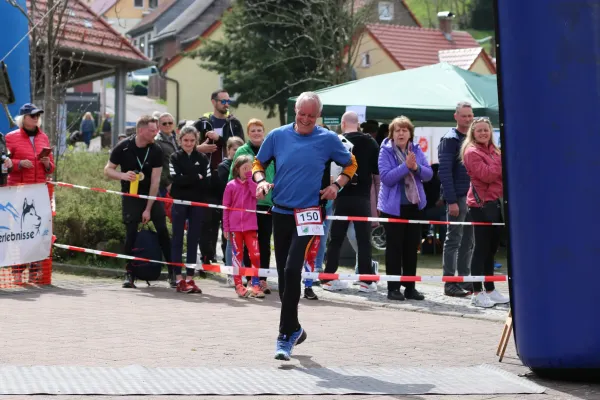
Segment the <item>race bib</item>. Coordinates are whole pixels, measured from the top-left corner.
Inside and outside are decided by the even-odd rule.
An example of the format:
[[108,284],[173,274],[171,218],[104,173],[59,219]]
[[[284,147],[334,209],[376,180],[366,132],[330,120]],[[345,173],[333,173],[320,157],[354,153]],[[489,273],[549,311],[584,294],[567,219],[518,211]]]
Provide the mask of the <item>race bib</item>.
[[298,235],[301,236],[312,236],[317,235],[321,236],[324,235],[324,230],[322,218],[321,211],[320,207],[310,207],[312,208],[300,209],[295,209],[294,212]]

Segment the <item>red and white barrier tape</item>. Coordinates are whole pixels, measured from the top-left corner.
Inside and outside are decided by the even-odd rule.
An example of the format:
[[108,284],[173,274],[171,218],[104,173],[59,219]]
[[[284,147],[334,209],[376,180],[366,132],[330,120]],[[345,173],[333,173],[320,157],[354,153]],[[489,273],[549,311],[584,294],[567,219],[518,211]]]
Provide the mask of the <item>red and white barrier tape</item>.
[[[89,190],[97,192],[114,194],[122,196],[147,199],[168,203],[196,206],[208,208],[227,209],[234,211],[240,211],[251,212],[259,214],[269,214],[269,211],[264,211],[236,208],[206,203],[188,201],[144,195],[132,194],[111,190],[99,188],[93,188],[61,182],[47,182],[56,186]],[[485,226],[504,226],[504,223],[472,222],[441,221],[429,220],[413,220],[397,218],[360,217],[350,216],[327,216],[326,219],[331,220],[339,220],[361,222],[381,222],[432,225],[462,225]]]
[[[302,272],[302,278],[316,280],[369,281],[389,281],[412,282],[493,282],[502,282],[507,281],[507,276],[503,275],[493,276],[412,276],[378,275],[337,274],[310,272]],[[63,249],[109,257],[148,262],[192,268],[196,270],[234,275],[265,277],[278,277],[277,269],[250,268],[226,266],[177,263],[166,262],[102,251],[73,246],[58,244],[54,243],[54,246]]]
[[167,198],[144,195],[125,193],[117,191],[100,188],[93,188],[61,182],[53,182],[49,181],[48,183],[56,186],[89,190],[97,192],[114,194],[126,197],[140,198],[153,200],[167,203],[171,203],[191,206],[195,206],[209,208],[227,209],[235,211],[241,211],[265,214],[269,213],[266,211],[262,211],[229,207],[213,204],[189,201]]

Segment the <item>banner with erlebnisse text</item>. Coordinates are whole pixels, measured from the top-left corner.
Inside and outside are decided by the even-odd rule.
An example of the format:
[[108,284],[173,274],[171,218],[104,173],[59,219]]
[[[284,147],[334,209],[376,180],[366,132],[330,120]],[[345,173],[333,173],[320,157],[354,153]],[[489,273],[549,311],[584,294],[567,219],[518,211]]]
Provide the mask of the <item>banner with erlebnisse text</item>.
[[29,263],[46,259],[50,254],[52,239],[52,216],[50,200],[46,184],[0,187],[0,267]]

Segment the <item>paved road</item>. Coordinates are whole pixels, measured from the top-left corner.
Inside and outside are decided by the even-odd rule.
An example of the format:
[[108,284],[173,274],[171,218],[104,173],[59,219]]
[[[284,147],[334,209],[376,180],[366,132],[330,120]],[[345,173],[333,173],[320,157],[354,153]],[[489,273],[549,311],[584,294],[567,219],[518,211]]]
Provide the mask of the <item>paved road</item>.
[[[0,305],[5,312],[0,313],[0,362],[6,365],[70,365],[115,367],[136,364],[152,367],[225,366],[271,367],[280,365],[272,356],[280,305],[276,293],[261,301],[236,298],[232,290],[213,280],[200,281],[204,294],[199,296],[178,294],[161,283],[154,287],[135,290],[122,290],[118,281],[55,274],[53,289],[0,290]],[[504,363],[498,363],[494,353],[503,325],[497,321],[436,315],[328,300],[315,302],[303,300],[301,304],[301,320],[309,334],[309,339],[297,348],[289,365],[299,367],[367,365],[374,366],[452,367],[491,364],[515,374],[525,374],[529,371],[521,365],[511,343]],[[320,399],[440,399],[463,398],[476,400],[495,399],[555,400],[560,399],[600,399],[600,386],[537,382],[550,388],[545,395],[493,396],[319,396]],[[221,399],[250,399],[255,397],[217,397]],[[261,399],[279,399],[287,397],[268,396]],[[147,396],[142,399],[163,399],[157,396]],[[289,396],[295,399],[308,397]]]
[[[141,116],[145,114],[152,114],[154,111],[167,112],[167,106],[157,103],[156,101],[145,96],[135,96],[127,93],[126,98],[126,122],[135,122]],[[107,103],[106,111],[112,114],[114,112],[115,90],[112,88],[106,88],[106,105]]]

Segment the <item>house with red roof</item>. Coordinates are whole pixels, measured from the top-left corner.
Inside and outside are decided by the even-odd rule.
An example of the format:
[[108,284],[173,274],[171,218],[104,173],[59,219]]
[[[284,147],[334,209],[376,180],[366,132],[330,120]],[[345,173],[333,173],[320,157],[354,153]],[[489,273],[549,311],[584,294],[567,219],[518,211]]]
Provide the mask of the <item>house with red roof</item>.
[[482,74],[496,74],[495,64],[491,58],[470,33],[463,31],[453,31],[451,17],[440,16],[440,29],[375,23],[367,25],[366,30],[359,42],[358,54],[355,64],[357,79],[372,76],[435,64],[441,62],[446,62],[464,69]]

